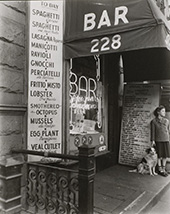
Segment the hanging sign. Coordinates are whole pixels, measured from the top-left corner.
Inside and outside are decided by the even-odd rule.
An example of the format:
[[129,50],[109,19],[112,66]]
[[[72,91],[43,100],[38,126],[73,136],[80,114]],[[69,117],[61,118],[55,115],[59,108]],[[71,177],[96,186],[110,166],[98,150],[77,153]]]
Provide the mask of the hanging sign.
[[28,93],[28,149],[36,151],[40,151],[61,153],[62,116],[62,81],[63,59],[63,2],[61,0],[57,1],[30,1],[30,12],[29,35],[29,70]]
[[160,94],[160,84],[130,84],[125,86],[123,105],[123,111],[121,129],[120,145],[119,158],[119,163],[123,164],[128,165],[136,166],[141,160],[146,153],[145,151],[150,145],[150,123],[154,116],[153,113],[155,109],[159,104]]

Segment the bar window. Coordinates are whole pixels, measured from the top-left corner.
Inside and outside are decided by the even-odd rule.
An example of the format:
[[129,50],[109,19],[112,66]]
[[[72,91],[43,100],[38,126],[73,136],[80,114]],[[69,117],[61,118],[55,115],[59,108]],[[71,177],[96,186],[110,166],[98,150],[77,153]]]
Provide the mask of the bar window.
[[91,134],[96,134],[102,132],[103,127],[102,114],[102,110],[103,108],[102,103],[103,91],[103,87],[100,74],[99,64],[99,59],[92,57],[88,57],[84,58],[80,58],[72,60],[70,70],[70,125],[69,123],[70,130],[70,134],[86,134],[84,133]]

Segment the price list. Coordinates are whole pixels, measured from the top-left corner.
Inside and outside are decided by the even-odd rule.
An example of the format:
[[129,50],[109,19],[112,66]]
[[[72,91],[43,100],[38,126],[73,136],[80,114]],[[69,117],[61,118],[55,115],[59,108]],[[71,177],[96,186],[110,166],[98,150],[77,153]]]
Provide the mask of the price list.
[[62,80],[63,58],[63,1],[30,1],[29,13],[30,17],[29,30],[29,70],[28,93],[28,149],[36,151],[56,152],[61,153],[62,111]]
[[150,146],[150,122],[153,118],[153,112],[155,108],[159,105],[159,101],[160,85],[154,84],[156,85],[146,84],[128,84],[130,85],[125,85],[125,89],[123,105],[122,122],[121,127],[120,148],[119,157],[119,161],[121,164],[125,164],[134,166],[140,162],[142,158],[145,154],[145,150]]

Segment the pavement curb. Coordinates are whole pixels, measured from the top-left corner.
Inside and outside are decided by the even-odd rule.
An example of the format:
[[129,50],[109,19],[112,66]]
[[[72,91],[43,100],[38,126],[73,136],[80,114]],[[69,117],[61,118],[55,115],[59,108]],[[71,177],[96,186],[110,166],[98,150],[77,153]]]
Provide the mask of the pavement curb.
[[169,183],[160,190],[150,201],[146,204],[144,208],[140,210],[139,214],[145,214],[149,212],[153,206],[155,206],[158,202],[162,196],[170,187],[170,180]]
[[170,186],[170,180],[166,185],[155,194],[151,197],[149,192],[144,191],[140,196],[133,201],[121,212],[118,214],[147,214],[151,210],[153,206],[155,206],[158,201],[159,201],[163,194],[167,191]]

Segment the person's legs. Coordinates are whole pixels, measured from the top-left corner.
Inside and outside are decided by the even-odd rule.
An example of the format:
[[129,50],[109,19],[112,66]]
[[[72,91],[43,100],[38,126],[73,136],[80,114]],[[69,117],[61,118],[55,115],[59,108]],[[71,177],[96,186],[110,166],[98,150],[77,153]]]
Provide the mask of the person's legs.
[[159,158],[158,160],[159,174],[165,177],[169,175],[168,174],[165,169],[166,169],[166,163],[167,159],[165,158]]
[[166,165],[167,159],[166,158],[162,158],[162,168],[164,172],[166,169]]
[[167,146],[166,142],[155,142],[156,144],[156,149],[158,157],[158,173],[163,176],[165,177],[169,175],[168,174],[165,169],[166,167],[166,160],[167,162],[166,156],[167,156],[166,152]]
[[159,172],[163,172],[162,165],[162,158],[158,158],[158,168]]

